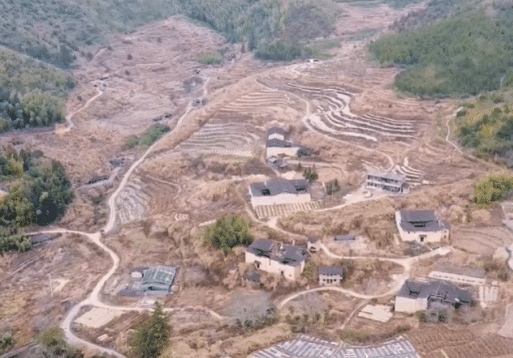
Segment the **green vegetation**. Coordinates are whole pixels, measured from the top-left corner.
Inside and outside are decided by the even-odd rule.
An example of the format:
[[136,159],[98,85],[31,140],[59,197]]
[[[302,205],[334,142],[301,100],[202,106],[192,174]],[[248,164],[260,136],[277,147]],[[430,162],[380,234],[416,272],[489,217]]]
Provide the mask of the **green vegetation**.
[[67,179],[64,167],[58,162],[44,158],[41,152],[20,151],[20,153],[9,147],[4,153],[0,153],[0,171],[5,179],[9,181],[9,193],[0,199],[0,229],[4,230],[1,235],[5,246],[24,250],[26,245],[24,237],[8,237],[18,234],[18,229],[34,224],[43,225],[48,225],[63,215],[68,205],[73,200],[73,194],[70,181]]
[[64,120],[64,101],[68,92],[74,85],[74,81],[67,76],[48,66],[37,64],[31,60],[24,60],[19,56],[0,50],[0,132],[5,132],[11,129],[22,129],[32,127],[48,126]]
[[[84,355],[81,350],[71,346],[66,343],[63,330],[57,327],[50,327],[41,332],[37,338],[43,347],[34,353],[29,354],[30,357],[61,358],[84,358]],[[90,358],[105,358],[105,355],[95,355]]]
[[[301,41],[330,35],[339,10],[331,0],[309,1],[297,1],[284,6],[280,0],[87,0],[62,0],[51,2],[40,0],[0,0],[0,5],[4,15],[0,20],[0,44],[63,69],[72,68],[78,55],[90,60],[96,47],[104,44],[111,32],[129,32],[142,25],[180,14],[206,25],[225,36],[229,42],[242,42],[265,59],[273,60],[294,59],[309,53]],[[218,61],[218,56],[204,58],[200,56],[200,60]],[[302,49],[299,52],[295,50],[298,45]]]
[[494,93],[488,96],[481,96],[478,100],[473,103],[465,103],[463,106],[467,108],[457,112],[455,122],[459,128],[457,132],[460,144],[473,149],[475,155],[487,159],[493,159],[497,161],[501,161],[509,167],[513,166],[513,115],[509,107],[513,101],[513,91],[503,91]]
[[0,257],[6,252],[12,251],[23,252],[29,251],[31,248],[31,244],[25,235],[21,234],[17,234],[17,230],[12,230],[9,228],[0,228]]
[[410,12],[394,22],[389,28],[399,33],[421,28],[421,27],[432,24],[441,19],[445,19],[452,16],[456,13],[458,0],[432,0],[427,3],[426,8]]
[[314,172],[316,171],[309,168],[306,168],[303,173],[303,177],[310,183],[316,180],[317,180],[318,176],[317,172]]
[[223,55],[218,51],[215,51],[211,52],[205,52],[201,53],[196,56],[196,60],[200,63],[205,64],[217,64],[221,63],[223,59]]
[[130,344],[135,357],[142,358],[151,358],[158,357],[163,350],[168,346],[172,327],[167,316],[163,311],[160,303],[155,302],[155,309],[151,316],[151,317],[138,326],[132,336]]
[[419,3],[423,0],[332,0],[338,3],[350,3],[353,5],[368,7],[369,6],[378,6],[382,4],[386,4],[393,8],[398,9],[403,8],[410,5]]
[[231,216],[223,216],[218,219],[214,225],[208,227],[205,234],[206,241],[213,247],[223,250],[224,254],[227,255],[234,247],[242,245],[249,245],[253,242],[253,238],[250,232],[250,221],[247,219],[237,215]]
[[10,332],[5,332],[1,334],[0,335],[0,352],[8,349],[11,347],[16,343],[16,339],[12,332],[8,331]]
[[326,194],[328,195],[332,195],[340,190],[340,187],[336,178],[335,180],[326,184]]
[[[451,18],[421,29],[384,37],[370,44],[370,50],[384,67],[395,64],[405,66],[406,70],[396,80],[395,85],[402,91],[420,96],[437,97],[452,95],[475,95],[481,92],[499,89],[501,81],[508,83],[512,75],[513,39],[513,7],[494,2],[485,13],[484,8],[461,11]],[[494,16],[484,14],[493,12]]]
[[134,135],[128,137],[125,143],[126,147],[130,149],[134,148],[138,146],[143,149],[147,149],[149,147],[158,140],[166,133],[170,131],[170,128],[165,125],[157,124],[150,127],[141,134],[140,138]]
[[501,201],[507,193],[513,190],[513,175],[506,173],[500,173],[498,174],[493,174],[481,179],[476,185],[475,192],[475,202],[478,204],[487,206]]

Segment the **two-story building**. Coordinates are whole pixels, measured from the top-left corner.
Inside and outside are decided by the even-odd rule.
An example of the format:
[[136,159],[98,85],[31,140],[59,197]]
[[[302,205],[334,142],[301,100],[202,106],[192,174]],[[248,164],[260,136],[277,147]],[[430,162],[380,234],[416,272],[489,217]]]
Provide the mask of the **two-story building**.
[[448,239],[450,232],[450,224],[447,223],[439,219],[435,212],[431,210],[417,210],[413,211],[401,210],[395,213],[396,224],[402,241],[415,241],[419,243],[426,243],[439,242],[444,239]]
[[328,285],[338,285],[342,282],[343,278],[343,268],[341,267],[320,267],[319,270],[319,283],[321,286]]
[[267,239],[258,239],[251,244],[246,251],[245,255],[246,263],[254,263],[257,268],[263,271],[280,275],[289,280],[298,280],[303,271],[308,255],[306,248],[301,247],[294,245],[286,245]]
[[408,193],[410,188],[409,184],[406,181],[406,175],[400,174],[393,172],[388,172],[372,171],[367,174],[366,183],[366,189],[377,190],[390,193]]

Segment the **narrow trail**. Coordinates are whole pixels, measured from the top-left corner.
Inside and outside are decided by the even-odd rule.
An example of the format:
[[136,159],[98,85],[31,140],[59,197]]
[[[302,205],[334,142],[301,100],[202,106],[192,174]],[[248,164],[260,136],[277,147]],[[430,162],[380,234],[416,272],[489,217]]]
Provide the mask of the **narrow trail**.
[[414,257],[398,259],[381,257],[351,256],[342,256],[333,254],[321,243],[321,248],[328,256],[339,259],[373,259],[392,262],[403,266],[404,272],[398,276],[395,282],[387,292],[377,295],[368,295],[362,294],[349,290],[338,287],[330,286],[321,287],[297,292],[285,298],[278,303],[278,308],[281,310],[286,303],[308,293],[323,291],[335,291],[358,298],[369,300],[369,299],[386,297],[395,293],[401,288],[405,280],[409,278],[412,265],[418,261],[438,255],[446,255],[452,251],[452,247],[443,247],[425,254]]
[[[286,91],[276,89],[268,86],[258,81],[257,81],[260,85],[268,89],[268,90],[293,96],[297,98],[304,103],[306,108],[305,115],[301,118],[301,122],[312,132],[316,133],[324,137],[325,135],[314,128],[307,121],[308,117],[312,114],[310,109],[310,105],[309,101],[294,93]],[[337,138],[329,137],[331,139],[351,146],[365,151],[369,151],[382,156],[386,157],[390,164],[390,166],[385,170],[389,171],[393,169],[395,165],[393,158],[389,155],[381,151],[374,149],[369,148],[362,146]],[[349,105],[350,101],[348,101],[346,108],[349,112]],[[292,65],[295,69],[298,65]]]
[[68,122],[68,127],[64,130],[61,132],[68,132],[75,126],[72,120],[72,118],[74,115],[88,107],[91,103],[104,93],[101,89],[97,87],[97,89],[98,93],[87,101],[86,104],[65,117],[67,122]]
[[[101,242],[102,232],[107,233],[113,230],[115,226],[115,221],[117,213],[116,209],[115,200],[118,195],[125,186],[134,170],[146,159],[160,140],[149,147],[146,151],[129,169],[124,176],[115,192],[111,195],[108,201],[109,211],[109,219],[103,229],[98,232],[92,233],[81,232],[74,230],[60,229],[60,228],[32,233],[27,235],[42,233],[63,233],[76,234],[85,236],[92,242],[108,253],[113,262],[113,264],[109,271],[101,278],[87,298],[73,306],[67,313],[60,325],[64,332],[66,340],[73,345],[82,345],[95,350],[120,358],[128,358],[114,350],[99,346],[95,344],[82,339],[73,334],[71,327],[72,323],[81,310],[85,306],[92,306],[96,307],[122,311],[147,311],[148,309],[137,307],[131,307],[113,306],[103,303],[99,298],[99,294],[105,283],[115,272],[118,269],[120,260],[116,253]],[[191,309],[196,310],[200,309],[209,313],[216,319],[223,319],[223,317],[206,307],[191,307],[173,308],[164,309],[168,312]],[[71,117],[88,106],[93,101],[103,93],[100,89],[98,94],[90,99],[84,106],[66,117],[70,125],[67,130],[74,126]],[[185,112],[178,121],[175,129],[179,126],[192,109],[192,101],[188,103]],[[161,138],[161,139],[172,133],[172,131]]]

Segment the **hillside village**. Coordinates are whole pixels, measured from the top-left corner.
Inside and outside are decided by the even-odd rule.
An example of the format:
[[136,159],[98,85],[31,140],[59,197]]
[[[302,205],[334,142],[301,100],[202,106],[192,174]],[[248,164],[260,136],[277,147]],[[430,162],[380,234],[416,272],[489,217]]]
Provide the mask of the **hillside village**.
[[[25,203],[19,185],[39,170],[28,168],[32,159],[66,171],[65,183],[73,190],[67,208],[49,224],[32,223],[0,237],[25,237],[31,249],[9,248],[0,258],[0,358],[64,357],[331,358],[395,357],[400,358],[501,358],[513,355],[513,288],[511,281],[513,266],[513,181],[507,159],[481,156],[460,141],[459,120],[488,104],[506,114],[512,90],[501,85],[499,92],[470,96],[408,96],[392,87],[406,76],[400,66],[379,64],[367,53],[376,40],[415,19],[438,11],[439,2],[421,2],[400,7],[382,1],[371,6],[329,0],[327,9],[341,11],[330,32],[298,43],[322,50],[279,62],[265,59],[273,49],[230,40],[180,14],[115,35],[90,55],[78,56],[72,76],[78,80],[66,101],[66,119],[50,127],[8,131],[0,136],[6,154],[1,168],[19,167],[19,177],[1,172],[0,196]],[[156,354],[137,349],[138,335],[157,321],[168,330]],[[34,190],[43,209],[50,194]],[[497,110],[487,119],[489,126],[499,121]],[[6,96],[0,108],[16,108]],[[15,115],[25,121],[20,104]],[[15,215],[3,208],[4,217]]]

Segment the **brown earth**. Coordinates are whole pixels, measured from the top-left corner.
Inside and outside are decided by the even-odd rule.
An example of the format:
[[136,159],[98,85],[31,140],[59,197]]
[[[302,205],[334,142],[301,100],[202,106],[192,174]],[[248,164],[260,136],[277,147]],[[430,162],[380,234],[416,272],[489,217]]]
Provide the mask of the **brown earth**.
[[[284,229],[300,234],[316,234],[325,238],[352,230],[370,236],[369,254],[402,254],[402,249],[393,246],[393,213],[397,208],[442,207],[442,215],[456,225],[463,225],[455,231],[464,233],[465,207],[471,202],[474,178],[490,169],[460,154],[445,141],[445,121],[454,113],[454,102],[399,98],[392,86],[399,69],[374,67],[366,58],[365,41],[353,41],[349,37],[360,32],[384,29],[405,11],[395,11],[385,6],[365,8],[340,4],[345,11],[333,36],[342,39],[342,47],[333,50],[334,59],[309,65],[299,60],[292,64],[269,64],[256,60],[251,53],[242,53],[240,45],[230,45],[219,35],[178,18],[146,26],[129,35],[113,38],[109,47],[100,50],[89,63],[82,59],[76,75],[80,82],[68,103],[68,114],[78,110],[92,97],[90,104],[71,118],[75,126],[68,132],[63,125],[53,133],[21,133],[16,136],[17,148],[41,149],[48,157],[62,161],[76,187],[82,186],[93,177],[112,173],[111,159],[125,159],[122,169],[110,187],[81,189],[61,224],[84,231],[95,231],[105,222],[105,200],[117,185],[123,173],[142,152],[141,148],[127,149],[126,138],[139,134],[156,122],[177,128],[159,142],[156,150],[129,179],[124,200],[120,202],[118,231],[104,241],[121,256],[121,265],[114,279],[126,277],[131,268],[156,264],[179,265],[178,292],[166,300],[168,306],[202,305],[220,311],[227,303],[227,297],[233,288],[243,286],[244,257],[236,252],[225,258],[203,245],[198,224],[225,214],[245,213],[247,182],[261,177],[243,178],[239,175],[274,175],[262,163],[265,129],[273,123],[290,130],[292,139],[320,151],[319,180],[339,179],[339,183],[352,187],[358,186],[369,168],[385,169],[395,165],[420,171],[428,184],[421,185],[409,196],[360,204],[330,212],[297,215],[279,222]],[[53,251],[46,252],[36,271],[29,267],[2,282],[9,290],[3,301],[14,302],[2,308],[9,316],[6,326],[16,327],[25,343],[37,329],[24,317],[41,317],[44,323],[56,324],[64,312],[62,301],[75,302],[81,299],[110,264],[105,256],[78,239],[79,245],[69,247],[57,241],[44,250],[59,248],[68,254],[48,262]],[[176,318],[172,354],[203,357],[224,352],[237,357],[291,336],[289,326],[282,324],[239,338],[224,330],[216,336],[216,326],[198,324],[186,326],[186,317]],[[305,116],[308,107],[312,115],[317,110],[327,111],[335,93],[351,93],[350,111],[362,118],[369,114],[412,126],[414,133],[412,138],[393,140],[377,132],[376,141],[340,136],[309,128]],[[201,130],[214,132],[217,125],[228,125],[230,130],[221,130],[213,136],[218,140],[234,140],[224,148],[236,154],[204,152],[206,144],[193,135]],[[48,304],[48,286],[41,272],[71,279]],[[195,61],[197,53],[226,49],[224,62],[216,66],[201,65]],[[488,210],[471,207],[474,223],[487,226],[495,220]],[[490,252],[497,245],[487,243],[485,230],[476,240]],[[136,300],[104,296],[109,302],[136,305]],[[0,260],[0,268],[8,267],[18,256],[11,254]],[[231,278],[226,269],[232,261],[239,265],[237,274]],[[252,151],[253,160],[235,153],[242,147]],[[454,243],[463,247],[469,244],[456,234]],[[341,325],[352,306],[336,317]],[[115,331],[122,327],[120,318],[110,327]],[[357,318],[353,328],[363,327],[366,323]],[[116,345],[126,346],[125,334]],[[70,259],[81,264],[64,265]],[[103,332],[84,332],[97,337]],[[139,319],[134,316],[126,319],[133,323]],[[259,226],[254,232],[265,233]],[[115,286],[112,279],[106,287]],[[381,118],[378,127],[387,121]]]

